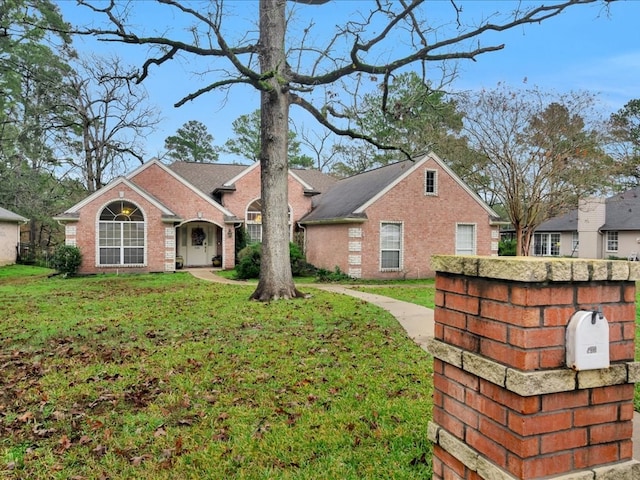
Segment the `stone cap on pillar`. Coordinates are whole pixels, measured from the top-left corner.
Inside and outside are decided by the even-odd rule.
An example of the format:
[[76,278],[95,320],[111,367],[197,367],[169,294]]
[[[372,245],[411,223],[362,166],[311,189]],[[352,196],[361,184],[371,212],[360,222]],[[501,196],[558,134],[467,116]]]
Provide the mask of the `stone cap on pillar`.
[[458,274],[470,276],[524,282],[610,281],[640,281],[640,262],[617,260],[606,260],[569,258],[493,256],[437,255],[433,255],[431,259],[431,267],[436,272]]

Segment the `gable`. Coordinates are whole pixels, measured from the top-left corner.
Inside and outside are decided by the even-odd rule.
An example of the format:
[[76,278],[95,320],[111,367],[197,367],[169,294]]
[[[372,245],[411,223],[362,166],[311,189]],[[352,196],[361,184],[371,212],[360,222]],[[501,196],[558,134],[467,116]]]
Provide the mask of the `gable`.
[[185,179],[155,159],[146,163],[127,176],[127,178],[142,186],[175,210],[179,212],[185,203],[189,203],[190,199],[195,199],[202,201],[218,210],[223,215],[229,217],[234,217],[233,213],[214,200],[204,192],[194,186]]
[[455,184],[461,188],[465,194],[470,196],[490,217],[497,219],[498,215],[485,203],[451,170],[433,152],[415,161],[408,160],[389,165],[341,180],[315,201],[313,210],[301,220],[301,223],[332,222],[341,221],[362,221],[366,216],[366,210],[375,203],[383,199],[398,185],[409,176],[414,175],[422,176],[427,164],[432,164],[434,168],[451,178]]

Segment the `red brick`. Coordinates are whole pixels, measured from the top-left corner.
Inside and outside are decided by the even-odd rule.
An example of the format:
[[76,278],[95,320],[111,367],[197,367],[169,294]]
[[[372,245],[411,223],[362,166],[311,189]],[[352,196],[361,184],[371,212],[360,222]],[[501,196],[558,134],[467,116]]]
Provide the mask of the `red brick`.
[[540,452],[543,454],[567,450],[587,446],[587,428],[574,428],[569,430],[543,435],[540,439]]
[[531,306],[563,305],[572,304],[574,300],[574,289],[569,286],[562,286],[558,285],[537,287],[531,286],[525,286],[513,285],[511,289],[510,301],[512,305]]
[[467,351],[477,353],[479,350],[479,340],[477,336],[465,330],[458,329],[445,326],[443,332],[443,338],[444,342],[458,347]]
[[452,416],[441,408],[434,405],[433,412],[433,421],[453,435],[459,439],[464,441],[465,429],[465,425],[457,419]]
[[509,412],[508,425],[514,432],[524,436],[555,432],[566,430],[572,427],[572,416],[570,411],[561,411],[525,416],[516,414]]
[[572,306],[570,307],[559,307],[551,306],[544,309],[543,316],[543,326],[559,326],[566,327],[568,324],[572,316],[575,312],[576,308]]
[[461,312],[468,313],[476,316],[479,312],[479,304],[480,302],[478,298],[461,295],[453,293],[445,293],[445,307],[449,309],[456,310]]
[[478,422],[478,412],[463,403],[457,401],[450,397],[446,396],[444,398],[444,410],[450,415],[460,420],[464,424],[473,428],[477,428]]
[[467,292],[467,285],[468,279],[462,276],[450,276],[443,274],[436,274],[435,284],[435,288],[442,291],[449,292],[464,294]]
[[609,323],[626,322],[635,322],[635,316],[636,310],[635,303],[621,303],[623,304],[603,305],[602,310],[604,315],[607,319]]
[[608,463],[612,463],[621,460],[619,448],[617,444],[607,444],[603,445],[591,445],[585,448],[576,449],[574,453],[574,464],[576,469],[585,469],[601,465]]
[[524,308],[511,306],[511,305],[483,299],[480,303],[480,312],[481,316],[506,323],[526,327],[536,327],[541,325],[541,311],[539,307]]
[[540,369],[550,369],[563,368],[566,364],[566,350],[564,346],[560,347],[554,348],[549,348],[545,349],[540,352]]
[[625,422],[619,422],[612,424],[608,424],[596,425],[589,428],[589,440],[591,444],[606,443],[624,440],[628,440],[632,438],[632,421],[627,421]]
[[494,300],[506,303],[509,299],[509,288],[507,283],[498,283],[482,279],[478,279],[470,282],[468,286],[468,294],[486,299]]
[[480,344],[479,353],[498,362],[520,370],[525,370],[529,371],[538,369],[540,364],[540,350],[525,350],[513,347],[509,345],[493,341],[489,339],[481,339]]
[[623,461],[632,459],[633,455],[633,444],[632,440],[624,440],[618,443],[619,447],[619,461]]
[[618,407],[614,404],[605,404],[603,405],[593,406],[575,409],[573,414],[574,420],[574,425],[578,427],[593,425],[604,423],[614,422],[618,420]]
[[467,329],[467,317],[465,313],[447,309],[438,309],[434,314],[434,322],[453,327],[461,329]]
[[536,396],[525,397],[516,394],[485,380],[480,380],[480,392],[484,395],[496,402],[506,407],[516,413],[526,415],[530,415],[540,411],[540,397]]
[[628,282],[630,283],[624,285],[623,288],[623,300],[624,302],[633,303],[635,304],[636,298],[636,287],[635,282]]
[[468,429],[466,437],[466,444],[470,447],[481,453],[494,463],[500,466],[506,464],[507,452],[503,446],[477,431],[472,429]]
[[515,346],[530,349],[548,347],[565,346],[565,341],[566,329],[557,327],[539,328],[521,328],[514,326],[510,326],[508,332],[509,343]]
[[469,316],[467,319],[467,326],[468,330],[481,336],[495,340],[502,343],[506,343],[507,337],[507,325],[499,322],[489,320],[479,317]]
[[527,459],[521,459],[513,454],[508,457],[507,470],[514,474],[518,478],[540,478],[548,476],[557,475],[571,471],[573,462],[572,453],[567,452],[565,453],[556,453],[544,456],[539,456]]
[[507,416],[507,411],[506,407],[483,395],[482,395],[475,391],[470,390],[466,390],[465,403],[482,415],[487,417],[501,424],[506,424]]
[[596,404],[601,404],[615,402],[630,402],[633,400],[634,392],[634,384],[623,384],[591,389],[591,403]]
[[634,343],[626,341],[622,342],[614,343],[610,344],[609,352],[610,362],[618,362],[633,361],[635,357],[635,352]]
[[620,406],[619,416],[619,421],[624,421],[633,420],[634,414],[634,407],[633,403],[626,403]]
[[438,391],[443,393],[450,397],[463,403],[465,399],[465,390],[463,386],[458,383],[450,381],[445,377],[441,375],[434,374],[433,382],[434,388]]
[[566,392],[550,394],[542,396],[542,411],[547,412],[558,410],[575,409],[573,408],[588,406],[589,404],[589,390],[579,390],[578,391]]
[[444,304],[445,300],[444,301],[445,296],[444,292],[440,291],[441,290],[436,290],[434,298],[434,306],[437,307],[444,307],[445,303]]
[[515,434],[510,430],[502,425],[485,418],[480,418],[479,431],[488,438],[505,447],[507,451],[511,452],[522,458],[532,457],[540,454],[540,441],[539,437],[523,437]]
[[449,364],[445,364],[444,375],[451,380],[472,389],[478,389],[479,381],[478,377],[474,375],[468,373],[454,366]]
[[587,284],[578,288],[576,300],[578,304],[587,304],[598,305],[607,302],[619,302],[622,297],[621,287],[617,285],[594,284]]

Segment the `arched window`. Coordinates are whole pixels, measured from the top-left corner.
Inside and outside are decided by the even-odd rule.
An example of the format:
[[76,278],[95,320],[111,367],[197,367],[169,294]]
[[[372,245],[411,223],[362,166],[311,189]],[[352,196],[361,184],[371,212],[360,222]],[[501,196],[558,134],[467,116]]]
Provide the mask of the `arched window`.
[[[245,226],[249,239],[249,243],[258,243],[262,242],[262,204],[261,199],[257,199],[247,207],[246,215]],[[291,228],[292,216],[291,208],[288,206],[288,217],[289,215],[288,223]],[[291,231],[290,236],[291,238]]]
[[109,204],[102,210],[99,220],[99,239],[98,243],[99,253],[99,265],[108,265],[112,266],[123,265],[143,265],[145,257],[145,224],[144,215],[137,206],[130,202],[122,200],[118,200]]

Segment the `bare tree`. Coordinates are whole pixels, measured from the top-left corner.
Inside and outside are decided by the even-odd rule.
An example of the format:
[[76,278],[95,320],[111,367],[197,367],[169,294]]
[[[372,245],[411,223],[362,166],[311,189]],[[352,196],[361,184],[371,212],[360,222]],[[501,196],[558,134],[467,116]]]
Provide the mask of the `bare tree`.
[[69,160],[70,165],[81,173],[85,186],[90,193],[99,189],[115,176],[125,172],[131,161],[143,162],[144,151],[141,143],[159,121],[158,113],[149,105],[147,93],[141,86],[133,84],[129,78],[131,74],[122,64],[118,58],[100,58],[95,56],[80,62],[80,67],[71,78],[68,102],[74,112],[68,123],[78,132],[68,145],[74,153]]
[[481,166],[481,174],[489,181],[485,186],[505,209],[516,233],[518,255],[528,255],[535,230],[543,221],[577,207],[579,197],[592,193],[602,185],[608,171],[607,158],[601,148],[601,129],[587,126],[586,119],[597,118],[593,111],[594,97],[586,92],[554,95],[534,89],[518,90],[500,86],[493,90],[483,91],[468,98],[466,104],[465,131],[472,146],[487,159]]
[[[427,66],[459,59],[473,59],[485,53],[502,49],[505,45],[483,44],[486,34],[546,20],[576,5],[592,3],[598,0],[567,0],[548,4],[521,3],[506,16],[490,16],[477,23],[464,24],[461,10],[454,0],[450,3],[455,29],[444,32],[428,24],[428,3],[423,0],[379,0],[368,3],[357,3],[358,13],[332,7],[323,0],[294,0],[288,13],[286,0],[260,0],[257,14],[259,18],[257,36],[253,35],[255,26],[229,28],[226,23],[239,17],[226,11],[223,0],[202,3],[173,0],[158,0],[159,4],[170,7],[188,27],[190,43],[182,32],[171,32],[169,26],[159,34],[147,35],[128,21],[137,3],[128,3],[125,9],[112,0],[103,9],[86,0],[79,0],[81,4],[106,15],[113,27],[88,31],[107,40],[155,47],[159,53],[145,62],[141,69],[140,80],[148,76],[150,69],[181,57],[198,56],[204,60],[203,72],[212,72],[210,82],[177,102],[178,106],[209,92],[239,85],[249,85],[261,93],[261,168],[263,215],[263,251],[260,279],[252,298],[265,301],[300,296],[294,285],[288,258],[287,196],[287,149],[289,105],[299,106],[333,133],[367,140],[382,149],[394,149],[394,145],[385,145],[341,123],[340,98],[348,92],[359,93],[366,79],[374,77],[382,82],[382,91],[395,73],[413,68],[426,75]],[[301,15],[320,8],[332,8],[333,14],[345,14],[345,21],[336,20],[333,35],[322,39],[312,18],[298,31],[294,21],[287,23],[297,12]],[[242,2],[243,18],[255,4]],[[295,41],[287,43],[287,29]],[[145,1],[142,8],[149,9],[149,3]],[[383,94],[381,109],[386,107]],[[319,94],[324,87],[323,100]]]

